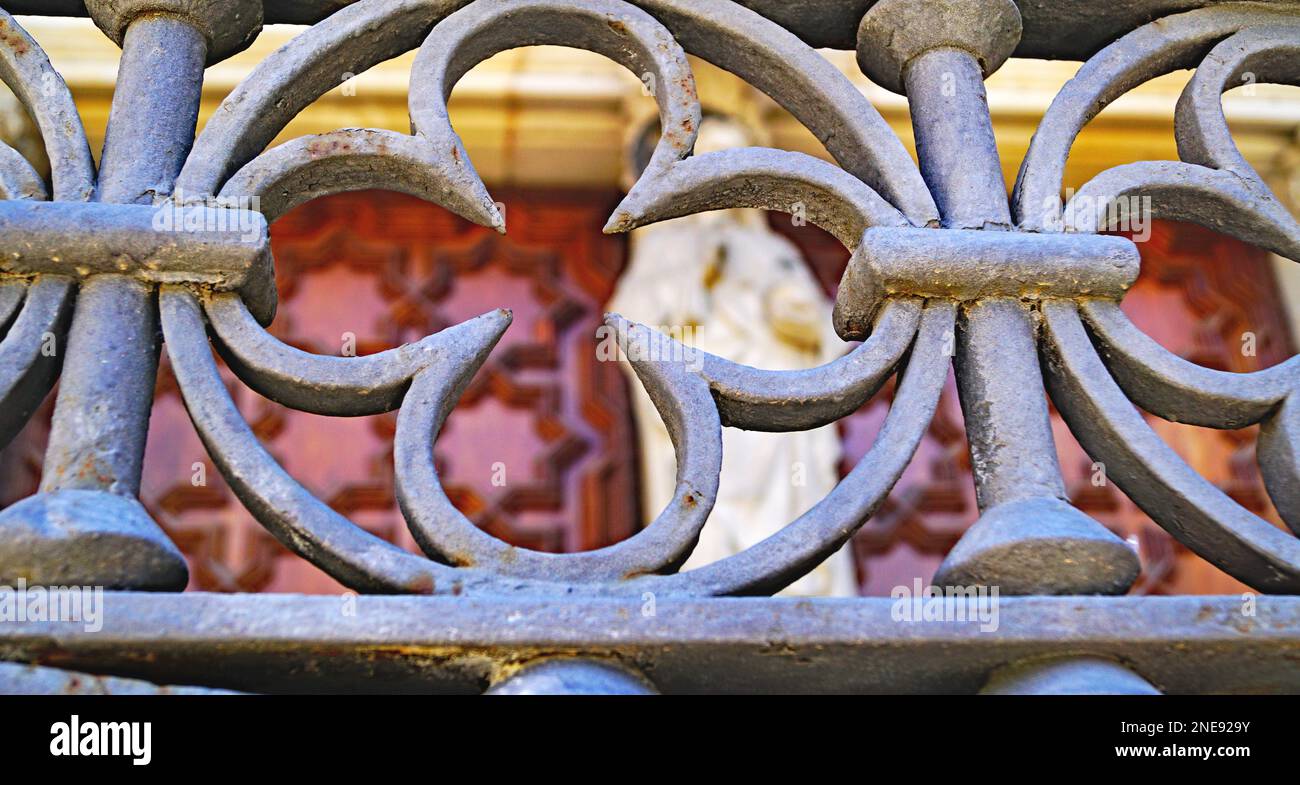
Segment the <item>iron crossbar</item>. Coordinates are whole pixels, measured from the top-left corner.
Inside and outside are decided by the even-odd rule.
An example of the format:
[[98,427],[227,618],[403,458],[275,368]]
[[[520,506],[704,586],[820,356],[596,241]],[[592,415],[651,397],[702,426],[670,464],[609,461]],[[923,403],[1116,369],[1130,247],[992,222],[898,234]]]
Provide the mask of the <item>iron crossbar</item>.
[[0,640],[0,656],[28,667],[115,674],[165,685],[204,684],[223,689],[279,693],[328,692],[475,693],[508,680],[535,663],[576,660],[639,673],[664,693],[974,693],[1019,661],[1047,670],[1082,658],[1098,676],[1081,678],[1076,690],[1113,688],[1117,676],[1100,662],[1121,663],[1169,694],[1294,692],[1295,652],[1300,639],[1300,599],[1261,597],[1258,616],[1242,619],[1239,597],[1004,598],[997,631],[982,632],[978,624],[899,624],[890,598],[800,600],[789,598],[726,598],[660,601],[655,616],[644,615],[641,603],[605,599],[565,603],[535,600],[358,596],[355,615],[340,614],[341,598],[315,596],[121,593],[107,598],[104,629],[88,633],[81,624],[22,623]]

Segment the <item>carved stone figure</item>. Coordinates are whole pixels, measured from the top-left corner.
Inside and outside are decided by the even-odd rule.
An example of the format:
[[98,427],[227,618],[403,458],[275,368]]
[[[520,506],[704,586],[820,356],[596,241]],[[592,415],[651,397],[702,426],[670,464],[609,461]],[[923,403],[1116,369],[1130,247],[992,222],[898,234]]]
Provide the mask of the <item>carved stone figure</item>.
[[[831,305],[792,243],[772,230],[759,210],[734,209],[694,215],[651,225],[632,232],[630,262],[609,305],[609,310],[661,330],[694,347],[754,367],[786,370],[813,367],[835,358],[846,346],[832,330]],[[836,483],[841,443],[833,425],[809,431],[770,433],[727,428],[723,434],[723,464],[718,499],[693,553],[683,567],[684,571],[733,555],[768,537],[823,499]],[[631,384],[640,443],[643,513],[651,520],[674,495],[676,461],[668,431],[640,383]],[[856,595],[854,567],[847,545],[782,593],[786,595]],[[701,125],[696,153],[752,144],[744,128],[735,122],[708,116]]]

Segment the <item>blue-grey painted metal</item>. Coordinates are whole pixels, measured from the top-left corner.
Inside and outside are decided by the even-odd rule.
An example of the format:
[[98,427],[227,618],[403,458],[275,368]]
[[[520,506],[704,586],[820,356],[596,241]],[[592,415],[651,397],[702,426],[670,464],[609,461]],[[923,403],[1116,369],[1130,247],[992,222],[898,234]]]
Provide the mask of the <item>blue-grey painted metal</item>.
[[1039,661],[1024,661],[996,671],[980,693],[986,695],[1159,695],[1159,691],[1142,677],[1117,662],[1095,657],[1080,656]]
[[[38,46],[9,13],[34,11],[31,3],[0,0],[0,75],[29,109],[52,158],[49,185],[14,150],[0,147],[0,307],[10,328],[0,344],[0,439],[16,433],[62,371],[41,492],[0,512],[0,584],[157,591],[111,595],[113,634],[90,640],[62,628],[55,639],[30,623],[0,627],[0,658],[24,663],[57,653],[70,668],[170,682],[276,690],[248,674],[230,681],[176,664],[179,651],[212,663],[211,638],[255,660],[278,646],[290,660],[313,657],[313,645],[356,645],[372,656],[443,663],[420,671],[443,688],[507,692],[676,690],[718,688],[891,689],[884,680],[848,672],[864,655],[918,634],[879,601],[725,600],[780,591],[838,549],[874,514],[912,458],[955,364],[981,514],[932,579],[941,590],[973,592],[1009,612],[979,639],[966,626],[935,622],[919,638],[970,656],[964,665],[897,661],[889,675],[914,690],[1069,691],[1299,688],[1294,661],[1276,654],[1300,635],[1293,600],[1078,599],[1126,593],[1141,568],[1131,547],[1068,503],[1047,414],[1049,395],[1085,448],[1137,504],[1186,546],[1259,592],[1300,593],[1300,540],[1249,513],[1189,468],[1135,412],[1134,401],[1156,416],[1224,429],[1260,424],[1260,468],[1282,518],[1300,531],[1300,421],[1295,362],[1242,376],[1203,369],[1170,354],[1128,322],[1118,307],[1140,264],[1132,242],[1100,235],[1121,212],[1084,209],[1146,198],[1153,216],[1198,222],[1300,259],[1300,226],[1234,147],[1218,98],[1243,75],[1296,85],[1300,4],[1142,1],[1100,5],[1002,0],[800,2],[800,14],[765,0],[94,0],[44,3],[44,12],[88,16],[124,50],[100,171],[95,171],[71,95]],[[437,432],[511,320],[497,309],[413,344],[367,357],[323,357],[292,349],[266,332],[277,303],[267,225],[296,205],[322,195],[371,188],[404,190],[500,232],[509,228],[452,127],[445,100],[473,64],[506,48],[546,43],[591,49],[654,81],[663,134],[644,173],[609,218],[607,233],[706,210],[749,206],[805,214],[853,252],[834,308],[837,333],[862,344],[822,368],[764,371],[700,353],[612,313],[606,321],[662,416],[678,453],[677,491],[659,517],[628,540],[590,553],[544,554],[514,547],[477,528],[448,501],[431,457]],[[215,464],[251,514],[289,548],[357,592],[421,595],[393,608],[448,611],[480,639],[424,634],[396,621],[388,605],[356,621],[320,620],[321,600],[187,596],[185,560],[137,500],[161,334],[188,411]],[[856,410],[893,376],[896,391],[877,442],[827,498],[764,542],[707,567],[680,574],[717,497],[723,426],[783,432],[823,426]],[[285,406],[335,417],[398,411],[394,458],[396,497],[422,555],[374,537],[312,495],[259,444],[218,375],[213,347],[248,386]],[[1146,80],[1186,66],[1197,69],[1174,113],[1180,162],[1139,162],[1105,171],[1062,205],[1063,168],[1076,135],[1101,107]],[[688,54],[711,61],[763,91],[824,141],[833,162],[759,147],[692,156],[701,115]],[[351,128],[266,148],[295,115],[350,74],[413,50],[411,133]],[[1087,59],[1047,110],[1009,198],[982,82],[1014,54]],[[204,68],[248,47],[266,21],[312,23],[256,67],[201,130],[195,127]],[[811,45],[855,46],[864,74],[909,99],[920,166],[864,95]],[[1204,642],[1207,667],[1179,670],[1161,632],[1119,623],[1123,614]],[[778,638],[790,652],[834,649],[821,672],[770,654]],[[342,666],[340,688],[365,689],[365,659]],[[1215,668],[1261,660],[1261,678],[1233,680]],[[61,679],[8,669],[8,682],[58,688]],[[1089,617],[1075,629],[1058,621],[1080,608]],[[138,668],[137,648],[164,665]],[[685,677],[684,662],[712,671]]]
[[650,614],[641,598],[548,599],[494,597],[330,596],[122,593],[106,593],[102,629],[75,622],[24,622],[0,626],[0,660],[53,663],[74,671],[102,673],[172,685],[196,684],[252,692],[395,692],[475,694],[507,679],[532,662],[578,657],[639,672],[661,693],[978,693],[997,674],[1018,663],[1067,662],[1077,656],[1120,664],[1164,693],[1300,693],[1295,651],[1300,644],[1300,598],[1261,596],[1250,615],[1243,615],[1241,597],[1002,597],[996,617],[953,622],[901,618],[894,599],[662,598]]
[[517,673],[504,677],[486,692],[491,695],[656,695],[656,690],[643,677],[614,663],[576,657],[543,660],[526,665]]

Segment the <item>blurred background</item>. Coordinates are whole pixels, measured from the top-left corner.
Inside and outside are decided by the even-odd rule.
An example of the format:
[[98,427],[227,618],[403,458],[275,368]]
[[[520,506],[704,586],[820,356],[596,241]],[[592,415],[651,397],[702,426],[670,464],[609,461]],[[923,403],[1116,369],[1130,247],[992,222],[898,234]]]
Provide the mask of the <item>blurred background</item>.
[[[351,335],[359,355],[398,346],[495,307],[513,308],[515,321],[472,384],[437,441],[436,456],[449,497],[477,524],[514,544],[547,551],[582,551],[619,541],[645,525],[659,474],[635,390],[617,364],[596,361],[596,329],[637,253],[637,239],[600,233],[654,131],[654,103],[637,77],[596,54],[536,46],[502,53],[468,72],[451,97],[451,117],[479,172],[505,210],[509,233],[501,236],[409,196],[388,192],[345,193],[304,204],[271,227],[281,308],[270,332],[295,347],[324,354],[343,353]],[[1199,227],[1158,221],[1140,247],[1144,268],[1123,306],[1135,323],[1171,351],[1203,365],[1232,372],[1266,368],[1292,355],[1300,328],[1300,277],[1290,262]],[[221,478],[190,425],[164,353],[149,438],[142,501],[191,560],[191,590],[338,593],[343,587],[282,547],[243,510]],[[885,505],[853,538],[838,569],[849,591],[874,596],[928,577],[977,514],[960,407],[951,378],[926,439]],[[254,394],[227,373],[231,394],[269,451],[319,498],[379,536],[416,550],[393,500],[391,448],[395,414],[340,420],[292,411]],[[1073,502],[1135,545],[1145,568],[1135,593],[1232,593],[1244,587],[1176,544],[1112,485],[1094,483],[1094,467],[1053,411],[1058,453]],[[1067,166],[1066,186],[1076,188],[1108,167],[1139,160],[1177,158],[1172,127],[1173,107],[1189,74],[1183,71],[1150,83],[1108,106],[1078,138]],[[1251,84],[1225,94],[1227,116],[1241,151],[1294,211],[1300,201],[1300,89]],[[87,20],[20,18],[70,84],[97,157],[110,107],[119,51]],[[350,126],[406,131],[409,54],[360,75],[340,73],[340,85],[295,119],[276,142]],[[1038,120],[1078,63],[1012,60],[988,81],[988,93],[1008,184],[1012,183]],[[1250,510],[1280,525],[1253,460],[1256,430],[1217,431],[1150,419],[1157,432],[1196,470]],[[701,61],[694,66],[703,108],[765,145],[829,157],[813,135],[758,91]],[[773,212],[756,228],[741,216],[735,222],[815,290],[814,316],[832,298],[849,253],[826,233]],[[0,503],[7,504],[37,489],[53,394],[43,410],[0,456]],[[892,384],[830,432],[830,442],[816,449],[832,475],[845,473],[870,446],[889,406]],[[253,66],[299,31],[271,25],[251,49],[208,70],[200,125]],[[905,100],[866,81],[847,51],[824,53],[868,96],[910,149],[912,140]],[[37,163],[43,158],[39,138],[13,96],[2,95],[0,136]],[[688,230],[707,242],[718,226],[702,222]],[[716,278],[719,266],[705,258],[700,269]],[[740,500],[762,507],[761,488]],[[818,344],[823,354],[847,349]]]

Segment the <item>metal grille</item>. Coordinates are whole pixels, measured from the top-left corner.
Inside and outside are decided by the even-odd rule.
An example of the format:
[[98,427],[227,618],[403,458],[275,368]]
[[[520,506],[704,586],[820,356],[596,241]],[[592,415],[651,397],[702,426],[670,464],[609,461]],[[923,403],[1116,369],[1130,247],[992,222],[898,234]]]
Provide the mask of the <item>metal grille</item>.
[[[1243,80],[1300,85],[1300,5],[1281,3],[1127,1],[1081,12],[1072,3],[981,0],[779,3],[720,0],[267,0],[0,2],[0,73],[39,125],[52,165],[51,189],[16,151],[0,146],[0,322],[0,439],[9,440],[60,378],[41,491],[0,512],[0,582],[38,587],[98,586],[110,589],[102,631],[48,619],[0,624],[0,658],[145,680],[249,689],[645,690],[1166,691],[1299,689],[1300,603],[1293,598],[1237,598],[1120,598],[1139,576],[1135,551],[1068,501],[1049,428],[1048,396],[1107,477],[1188,548],[1263,594],[1295,595],[1300,587],[1300,540],[1248,512],[1185,465],[1133,407],[1175,421],[1231,430],[1258,424],[1260,469],[1279,514],[1300,533],[1300,415],[1290,397],[1300,384],[1295,359],[1258,373],[1230,374],[1196,366],[1167,351],[1131,324],[1118,305],[1140,270],[1135,244],[1110,233],[1135,211],[1202,224],[1300,261],[1300,226],[1233,145],[1219,96]],[[310,198],[376,187],[413,194],[501,232],[506,223],[449,122],[446,100],[460,76],[503,49],[547,43],[589,49],[622,64],[653,88],[663,133],[643,174],[607,222],[607,233],[711,209],[754,207],[804,214],[852,250],[833,314],[840,337],[862,342],[839,360],[805,371],[758,371],[693,349],[613,314],[606,321],[672,434],[678,463],[676,495],[658,517],[626,541],[591,552],[552,555],[513,547],[474,527],[440,487],[431,444],[466,385],[511,321],[498,309],[401,348],[362,357],[313,356],[266,333],[277,303],[267,225]],[[905,469],[933,414],[951,361],[955,364],[981,514],[932,579],[936,587],[997,587],[1003,621],[995,633],[960,624],[909,626],[891,618],[888,600],[762,600],[805,574],[867,522]],[[185,595],[186,562],[136,499],[161,335],[191,418],[219,470],[254,517],[289,548],[357,592],[420,597],[327,598]],[[874,446],[826,499],[768,539],[716,564],[680,573],[717,496],[724,426],[775,432],[816,428],[854,412],[894,376],[898,392]],[[315,498],[268,455],[234,405],[217,371],[213,347],[246,385],[286,407],[336,417],[398,411],[394,458],[397,498],[422,556],[369,534]],[[1148,79],[1195,67],[1174,116],[1180,161],[1143,161],[1107,170],[1062,202],[1063,170],[1076,134],[1109,102]],[[715,63],[772,97],[822,140],[835,163],[763,147],[691,155],[701,115],[687,54]],[[104,150],[97,172],[70,91],[11,13],[86,14],[124,50]],[[982,81],[1013,54],[1087,59],[1042,118],[1008,201]],[[353,128],[266,147],[297,113],[349,75],[413,49],[409,133]],[[311,24],[252,71],[195,136],[203,68],[247,47],[267,20]],[[865,97],[813,47],[854,46],[870,79],[909,98],[920,167]],[[0,669],[0,683],[22,689],[66,689],[66,673],[14,664]],[[150,685],[105,678],[96,689],[153,689]]]

